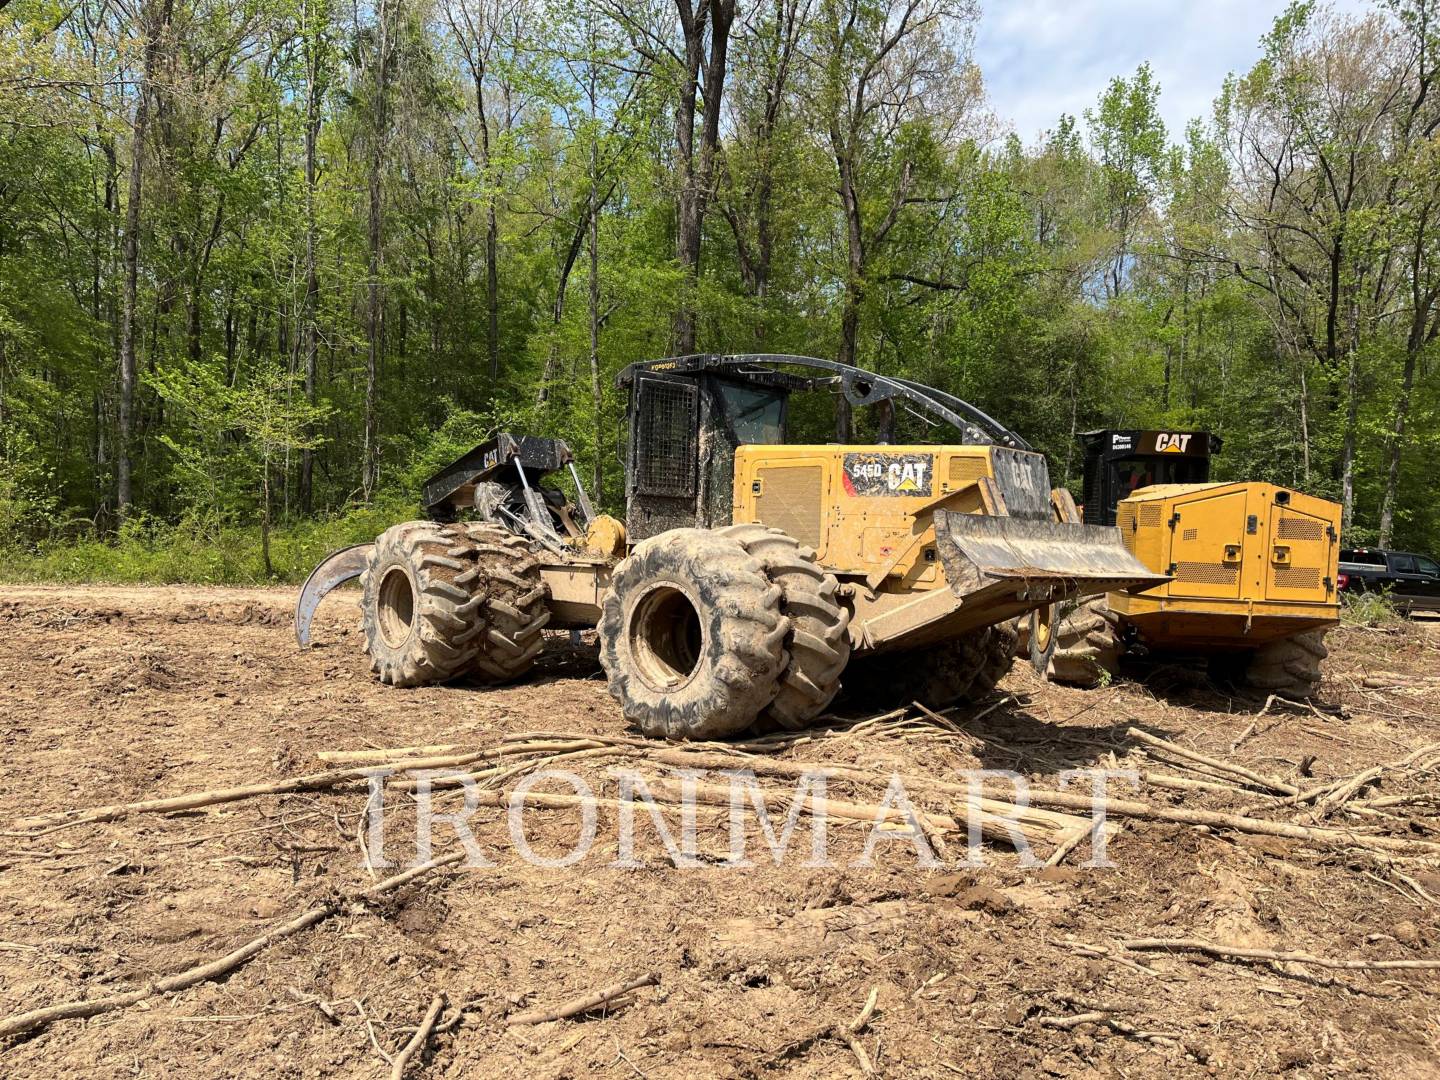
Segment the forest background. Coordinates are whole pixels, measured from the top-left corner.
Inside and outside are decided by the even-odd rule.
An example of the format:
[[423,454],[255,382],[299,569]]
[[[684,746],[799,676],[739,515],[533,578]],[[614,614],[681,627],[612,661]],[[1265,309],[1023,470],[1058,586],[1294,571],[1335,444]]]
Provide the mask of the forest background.
[[1382,0],[1350,13],[1298,2],[1275,20],[1255,65],[1218,85],[1211,113],[1167,131],[1150,67],[1116,75],[1092,106],[1027,142],[996,120],[972,49],[982,7],[971,0],[47,0],[0,0],[0,574],[26,578],[251,582],[298,579],[326,550],[414,516],[420,479],[497,428],[565,437],[606,508],[623,504],[623,401],[613,377],[627,362],[695,351],[806,352],[921,380],[973,401],[1047,453],[1053,480],[1079,491],[1079,432],[1106,426],[1212,430],[1225,441],[1216,476],[1276,482],[1343,502],[1345,542],[1440,549],[1435,477],[1440,461],[1440,35],[1435,0]]

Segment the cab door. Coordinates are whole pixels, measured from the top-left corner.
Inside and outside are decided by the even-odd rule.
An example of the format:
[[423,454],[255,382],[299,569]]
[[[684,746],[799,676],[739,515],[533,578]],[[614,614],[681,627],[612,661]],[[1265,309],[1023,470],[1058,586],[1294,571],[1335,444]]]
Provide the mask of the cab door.
[[1272,503],[1265,509],[1270,517],[1268,545],[1264,553],[1266,564],[1265,596],[1268,600],[1313,603],[1326,603],[1333,599],[1333,580],[1330,574],[1338,538],[1326,519],[1307,512],[1292,501],[1286,504]]
[[[1169,586],[1169,597],[1236,599],[1240,596],[1242,565],[1248,541],[1252,548],[1258,537],[1247,534],[1247,491],[1242,487],[1229,487],[1198,497],[1189,497],[1175,505],[1174,515],[1169,522],[1171,538],[1171,572],[1175,578]],[[1154,506],[1157,526],[1161,505],[1158,501],[1142,503],[1139,524],[1145,526],[1144,511]]]

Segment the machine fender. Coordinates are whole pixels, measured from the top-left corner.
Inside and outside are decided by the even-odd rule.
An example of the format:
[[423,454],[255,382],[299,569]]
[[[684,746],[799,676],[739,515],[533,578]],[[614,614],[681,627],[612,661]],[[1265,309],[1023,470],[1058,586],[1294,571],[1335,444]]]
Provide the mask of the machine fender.
[[373,543],[363,543],[333,551],[311,571],[301,589],[296,606],[294,621],[297,642],[302,648],[310,646],[310,629],[315,613],[324,597],[339,585],[359,577],[366,567],[373,548]]

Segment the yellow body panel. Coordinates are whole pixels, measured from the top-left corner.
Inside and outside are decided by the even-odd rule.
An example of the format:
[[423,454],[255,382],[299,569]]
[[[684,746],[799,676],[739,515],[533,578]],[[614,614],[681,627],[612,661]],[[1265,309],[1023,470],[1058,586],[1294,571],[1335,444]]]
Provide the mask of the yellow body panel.
[[816,551],[821,564],[837,573],[870,576],[884,574],[873,585],[883,590],[910,591],[940,588],[944,584],[929,513],[943,502],[945,509],[980,512],[983,502],[975,482],[994,475],[991,446],[926,446],[746,445],[735,452],[733,518],[736,524],[757,522],[781,529]]
[[1338,623],[1339,603],[1335,584],[1338,570],[1340,505],[1264,483],[1211,484],[1163,485],[1141,489],[1119,504],[1116,521],[1126,547],[1151,570],[1172,575],[1173,581],[1140,593],[1109,593],[1110,607],[1137,627],[1143,639],[1156,646],[1189,645],[1252,647],[1259,643]]

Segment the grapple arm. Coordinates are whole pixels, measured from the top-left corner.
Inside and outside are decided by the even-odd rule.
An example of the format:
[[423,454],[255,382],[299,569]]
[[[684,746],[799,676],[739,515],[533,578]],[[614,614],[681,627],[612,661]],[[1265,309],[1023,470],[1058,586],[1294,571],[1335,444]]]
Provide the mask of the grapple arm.
[[297,601],[294,622],[297,641],[302,648],[310,645],[310,627],[319,604],[327,594],[340,585],[359,577],[366,568],[374,543],[363,543],[340,549],[330,554],[311,571],[302,588]]

